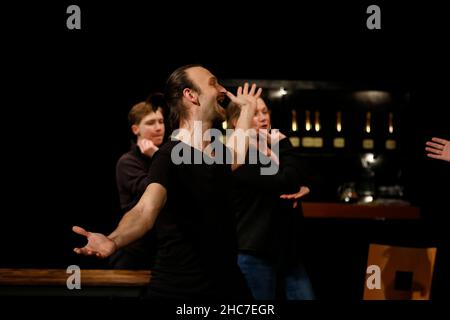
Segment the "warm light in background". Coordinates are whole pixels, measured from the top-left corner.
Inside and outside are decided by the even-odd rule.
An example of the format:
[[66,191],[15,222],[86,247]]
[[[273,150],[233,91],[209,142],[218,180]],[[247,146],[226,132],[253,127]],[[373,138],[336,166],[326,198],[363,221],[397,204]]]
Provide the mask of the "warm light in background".
[[366,133],[370,133],[371,131],[371,112],[367,112],[366,115],[366,124],[365,129]]
[[394,129],[393,122],[393,113],[391,112],[389,112],[389,133],[393,133]]
[[321,127],[320,122],[320,115],[319,111],[315,111],[315,130],[316,132],[320,131]]
[[276,90],[271,90],[270,96],[273,98],[280,98],[288,94],[288,92],[284,87],[280,87],[280,89]]
[[227,128],[227,121],[223,121],[222,123],[222,127],[225,131]]
[[310,131],[311,129],[311,127],[310,112],[311,111],[307,110],[305,112],[305,127],[306,131]]
[[[376,162],[375,157],[376,156],[372,153],[367,153],[362,156],[362,161],[368,164],[368,165],[373,164]],[[365,167],[367,166],[362,165]]]
[[292,110],[292,121],[291,128],[293,132],[296,132],[298,129],[297,121],[297,117],[296,110]]

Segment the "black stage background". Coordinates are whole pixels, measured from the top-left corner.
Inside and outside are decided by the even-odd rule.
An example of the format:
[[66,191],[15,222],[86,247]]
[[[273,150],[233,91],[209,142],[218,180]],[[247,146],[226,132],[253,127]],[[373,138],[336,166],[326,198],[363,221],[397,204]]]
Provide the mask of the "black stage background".
[[[73,224],[101,232],[110,232],[119,219],[114,170],[118,157],[127,150],[130,137],[126,120],[128,108],[154,90],[162,90],[165,78],[177,67],[189,63],[202,63],[220,78],[328,80],[395,85],[410,89],[412,105],[406,122],[411,130],[409,176],[414,197],[423,210],[424,218],[408,230],[398,228],[391,232],[391,237],[401,239],[403,234],[410,234],[425,226],[418,234],[420,242],[443,241],[448,225],[443,216],[448,214],[448,163],[426,160],[423,149],[424,142],[435,134],[449,138],[448,97],[449,53],[444,10],[442,6],[382,3],[376,2],[382,9],[382,30],[367,30],[366,25],[368,1],[358,4],[317,2],[313,5],[281,1],[266,4],[258,2],[149,2],[145,5],[122,1],[112,4],[78,1],[55,4],[19,4],[4,10],[2,81],[2,172],[1,267],[64,268],[71,264],[96,268],[107,267],[104,261],[76,256],[71,249],[84,241],[70,231]],[[81,9],[82,30],[67,30],[66,25],[66,7],[77,3]],[[316,222],[315,227],[342,239],[354,236],[344,230],[352,225],[333,225]],[[346,279],[337,275],[335,285],[341,287],[344,299],[360,299],[361,289],[346,288]],[[325,281],[319,285],[319,297],[332,299],[338,289],[334,286],[329,294]],[[333,273],[333,266],[322,266],[318,270]]]

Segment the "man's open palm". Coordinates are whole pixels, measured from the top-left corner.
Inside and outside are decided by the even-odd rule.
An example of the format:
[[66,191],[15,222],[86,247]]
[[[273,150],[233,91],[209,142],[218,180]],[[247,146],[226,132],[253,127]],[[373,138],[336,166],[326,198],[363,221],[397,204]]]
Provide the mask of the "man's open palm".
[[89,232],[82,228],[75,225],[72,229],[74,232],[84,236],[87,238],[88,242],[83,248],[75,248],[74,250],[77,254],[90,255],[94,255],[101,258],[105,258],[111,255],[116,249],[115,243],[104,235],[99,233],[95,233]]

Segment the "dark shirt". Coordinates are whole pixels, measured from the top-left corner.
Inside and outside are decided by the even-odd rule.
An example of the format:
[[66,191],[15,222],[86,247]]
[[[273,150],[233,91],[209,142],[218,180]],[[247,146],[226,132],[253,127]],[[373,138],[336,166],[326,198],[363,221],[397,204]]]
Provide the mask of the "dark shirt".
[[150,172],[150,183],[159,183],[167,190],[167,202],[155,221],[154,229],[157,239],[157,253],[148,292],[150,297],[156,298],[214,300],[250,298],[250,294],[237,264],[237,250],[235,217],[229,206],[229,195],[231,179],[231,166],[222,164],[174,164],[171,157],[172,149],[183,147],[182,155],[190,154],[192,159],[204,156],[202,152],[179,141],[172,141],[165,144],[154,158]]
[[151,165],[152,159],[142,153],[137,145],[133,143],[129,151],[121,156],[116,165],[116,179],[119,195],[121,208],[123,212],[127,212],[136,205],[148,185],[149,179],[148,173]]
[[[149,170],[151,165],[152,159],[142,153],[137,145],[133,143],[129,151],[121,156],[116,165],[116,181],[119,194],[121,210],[122,214],[124,214],[136,205],[148,185],[149,179]],[[110,264],[116,269],[150,269],[155,255],[155,241],[153,233],[149,232],[145,236],[131,244],[117,251],[110,259]]]
[[[232,201],[232,205],[237,218],[237,230],[239,251],[268,259],[273,263],[281,268],[286,267],[300,259],[299,237],[301,221],[301,205],[299,209],[292,209],[292,201],[278,198],[283,194],[292,194],[298,192],[301,185],[307,185],[299,167],[298,156],[295,152],[289,140],[285,138],[279,142],[279,155],[280,165],[276,174],[272,175],[261,175],[260,169],[265,165],[259,164],[245,164],[241,166],[233,173],[234,179]],[[259,153],[259,157],[267,159],[263,154]]]

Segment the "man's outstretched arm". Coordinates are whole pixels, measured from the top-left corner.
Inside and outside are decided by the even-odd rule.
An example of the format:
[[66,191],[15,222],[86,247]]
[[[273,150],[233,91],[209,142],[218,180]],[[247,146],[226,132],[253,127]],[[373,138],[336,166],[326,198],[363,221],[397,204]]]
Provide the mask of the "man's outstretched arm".
[[98,233],[89,232],[77,226],[73,227],[73,231],[86,237],[89,242],[82,248],[75,248],[74,251],[79,254],[90,255],[95,255],[104,258],[109,256],[117,250],[135,241],[140,238],[153,227],[155,221],[160,211],[163,207],[167,198],[167,193],[165,188],[161,184],[155,183],[151,183],[147,188],[137,204],[137,205],[125,214],[119,223],[118,227],[108,236]]

